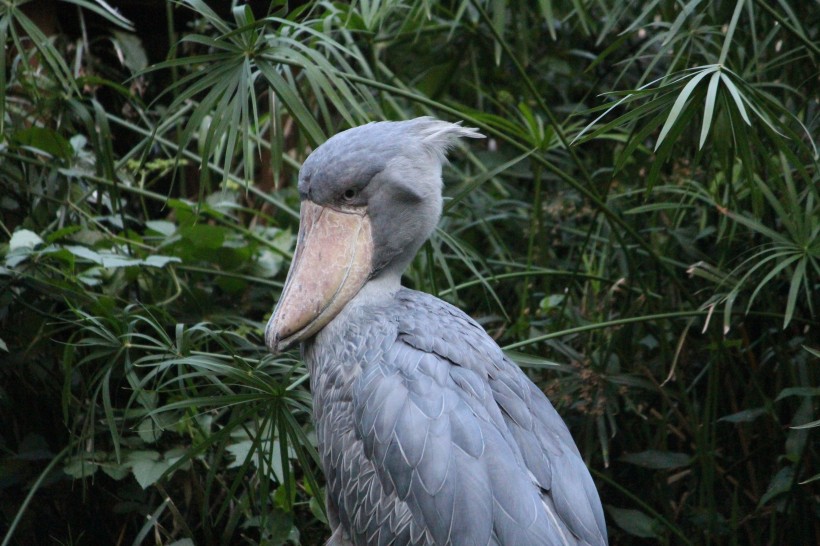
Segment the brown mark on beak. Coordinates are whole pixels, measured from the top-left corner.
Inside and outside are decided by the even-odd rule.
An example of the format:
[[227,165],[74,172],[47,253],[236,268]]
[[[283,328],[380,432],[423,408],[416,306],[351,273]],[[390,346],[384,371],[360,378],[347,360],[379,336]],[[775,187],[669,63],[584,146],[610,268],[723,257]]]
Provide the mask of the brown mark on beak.
[[338,210],[318,205],[305,199],[301,204],[300,224],[296,249],[282,294],[267,325],[265,335],[267,346],[272,353],[282,352],[293,344],[313,336],[338,314],[348,301],[355,296],[368,279],[372,266],[373,243],[370,220],[363,207]]

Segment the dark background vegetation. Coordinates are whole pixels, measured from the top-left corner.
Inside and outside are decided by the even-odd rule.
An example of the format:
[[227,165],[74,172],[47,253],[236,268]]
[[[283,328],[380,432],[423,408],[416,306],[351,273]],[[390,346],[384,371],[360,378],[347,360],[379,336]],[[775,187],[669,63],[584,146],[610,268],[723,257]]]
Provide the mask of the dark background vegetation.
[[818,48],[820,8],[816,1],[770,0],[523,0],[231,2],[178,1],[1,0],[0,10],[0,368],[0,539],[6,544],[320,544],[326,534],[305,370],[295,354],[274,358],[262,347],[262,328],[276,300],[292,253],[299,204],[293,185],[302,159],[329,135],[365,121],[431,115],[480,128],[489,138],[455,150],[445,174],[447,202],[440,228],[412,265],[405,283],[451,301],[473,315],[547,393],[565,417],[593,474],[604,501],[612,544],[808,545],[820,543],[820,461],[818,457],[820,236]]

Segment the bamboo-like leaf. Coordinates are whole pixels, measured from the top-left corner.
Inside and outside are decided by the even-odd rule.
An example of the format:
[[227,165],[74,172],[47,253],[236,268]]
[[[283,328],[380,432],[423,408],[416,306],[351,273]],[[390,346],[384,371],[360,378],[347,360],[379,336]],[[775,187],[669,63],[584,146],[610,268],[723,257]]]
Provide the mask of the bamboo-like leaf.
[[588,16],[586,8],[584,4],[581,0],[572,0],[573,5],[575,13],[581,24],[582,31],[586,35],[590,35],[590,29],[588,20]]
[[739,91],[732,81],[730,77],[722,71],[720,71],[721,79],[723,83],[731,95],[739,113],[747,125],[751,125],[751,122],[745,108],[743,99]]
[[789,325],[794,315],[798,295],[800,287],[806,282],[806,273],[807,259],[803,258],[798,262],[791,279],[789,289],[783,324],[784,329]]
[[704,112],[703,121],[699,144],[699,148],[702,148],[710,129],[714,112],[718,87],[721,77],[721,71],[719,70],[713,73],[709,82],[704,107]]
[[259,68],[272,88],[284,105],[290,112],[293,116],[295,121],[304,129],[314,144],[321,144],[326,138],[323,132],[312,115],[303,104],[301,100],[290,87],[285,79],[275,70],[271,67],[265,64],[260,64]]
[[224,34],[230,33],[231,29],[206,3],[201,0],[174,0],[175,2],[189,5],[197,14],[202,16],[219,31]]
[[776,231],[766,226],[761,222],[741,214],[730,212],[726,212],[727,216],[733,220],[765,236],[771,240],[787,246],[791,245],[791,241]]
[[702,0],[691,0],[685,4],[683,8],[667,32],[662,45],[668,45],[671,40],[679,36],[681,27],[695,10]]
[[[767,286],[770,281],[788,267],[789,267],[796,261],[800,260],[801,256],[792,252],[786,252],[782,253],[774,254],[772,259],[783,258],[782,260],[778,260],[776,264],[758,284],[758,285],[750,297],[747,307],[747,313],[749,312],[760,290]],[[787,311],[786,317],[790,317]],[[789,301],[787,299],[787,310]]]
[[623,34],[634,32],[644,20],[648,18],[649,16],[655,9],[660,2],[660,0],[652,0],[642,5],[643,10],[622,33]]
[[464,197],[472,192],[478,187],[487,181],[517,164],[531,155],[535,150],[525,153],[499,165],[493,169],[476,177],[471,181],[466,184],[459,190],[457,194],[447,201],[444,206],[444,215],[448,212],[461,201]]
[[131,32],[135,31],[133,23],[124,17],[113,7],[104,0],[60,0],[63,2],[74,4],[82,8],[93,12],[102,17],[112,24]]
[[[9,6],[8,15],[24,32],[31,40],[37,50],[42,56],[43,60],[50,70],[52,76],[58,80],[62,88],[73,95],[79,94],[79,90],[68,66],[65,61],[48,38],[33,21],[17,8]],[[16,33],[12,32],[16,47],[18,51],[25,51],[29,48],[24,47],[17,37]]]
[[643,125],[636,133],[630,135],[628,144],[617,157],[614,169],[614,173],[620,172],[625,166],[639,147],[645,147],[645,141],[664,121],[668,115],[665,109],[659,108],[657,114]]
[[556,20],[553,13],[552,0],[538,0],[541,13],[546,22],[547,29],[552,40],[556,40],[556,36],[555,29],[557,21]]
[[719,66],[725,64],[726,60],[734,35],[742,10],[747,0],[736,0],[735,10],[727,28],[723,45],[718,62]]
[[[678,122],[670,126],[668,133],[668,137],[663,143],[660,139],[656,148],[657,155],[651,166],[647,179],[647,190],[651,191],[657,183],[663,165],[673,154],[677,145],[677,140],[697,113],[694,107],[688,107],[679,113]],[[669,117],[666,122],[668,125]]]
[[678,119],[682,112],[693,91],[700,81],[708,75],[720,70],[718,66],[712,65],[696,73],[684,87],[676,99],[662,128],[655,147],[655,152],[662,145],[667,135]]

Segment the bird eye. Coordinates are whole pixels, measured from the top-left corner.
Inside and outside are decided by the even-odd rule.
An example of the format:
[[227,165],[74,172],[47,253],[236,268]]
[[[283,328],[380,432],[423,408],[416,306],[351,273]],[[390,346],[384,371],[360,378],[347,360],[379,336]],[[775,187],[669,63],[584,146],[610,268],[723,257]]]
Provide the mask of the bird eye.
[[353,189],[348,189],[346,190],[345,190],[342,196],[345,201],[349,201],[353,200],[356,196],[357,192]]

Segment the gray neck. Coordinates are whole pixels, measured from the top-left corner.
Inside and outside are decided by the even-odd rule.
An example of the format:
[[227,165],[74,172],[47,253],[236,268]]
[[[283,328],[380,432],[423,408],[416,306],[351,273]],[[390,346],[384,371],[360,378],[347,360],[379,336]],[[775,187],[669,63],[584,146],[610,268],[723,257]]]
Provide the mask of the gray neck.
[[381,306],[386,305],[390,302],[401,287],[401,276],[388,272],[383,272],[379,276],[368,281],[360,290],[345,306],[316,336],[320,343],[324,340],[333,339],[340,331],[344,331],[349,323],[357,321],[357,317],[364,308]]
[[316,366],[322,367],[329,364],[347,370],[343,373],[350,375],[355,375],[349,367],[358,368],[359,364],[351,361],[339,367],[340,360],[323,358],[322,355],[332,354],[345,345],[339,345],[338,340],[349,333],[351,328],[355,329],[357,324],[370,321],[373,313],[380,307],[386,307],[393,299],[396,293],[401,287],[400,276],[383,274],[378,277],[367,282],[362,288],[328,324],[313,338],[303,342],[303,356],[312,375],[311,384],[313,385],[315,374],[322,370],[317,370]]
[[391,300],[395,294],[401,287],[401,275],[396,273],[393,269],[388,269],[366,283],[354,298],[345,306],[345,310],[350,309],[364,305],[366,306],[377,305]]

